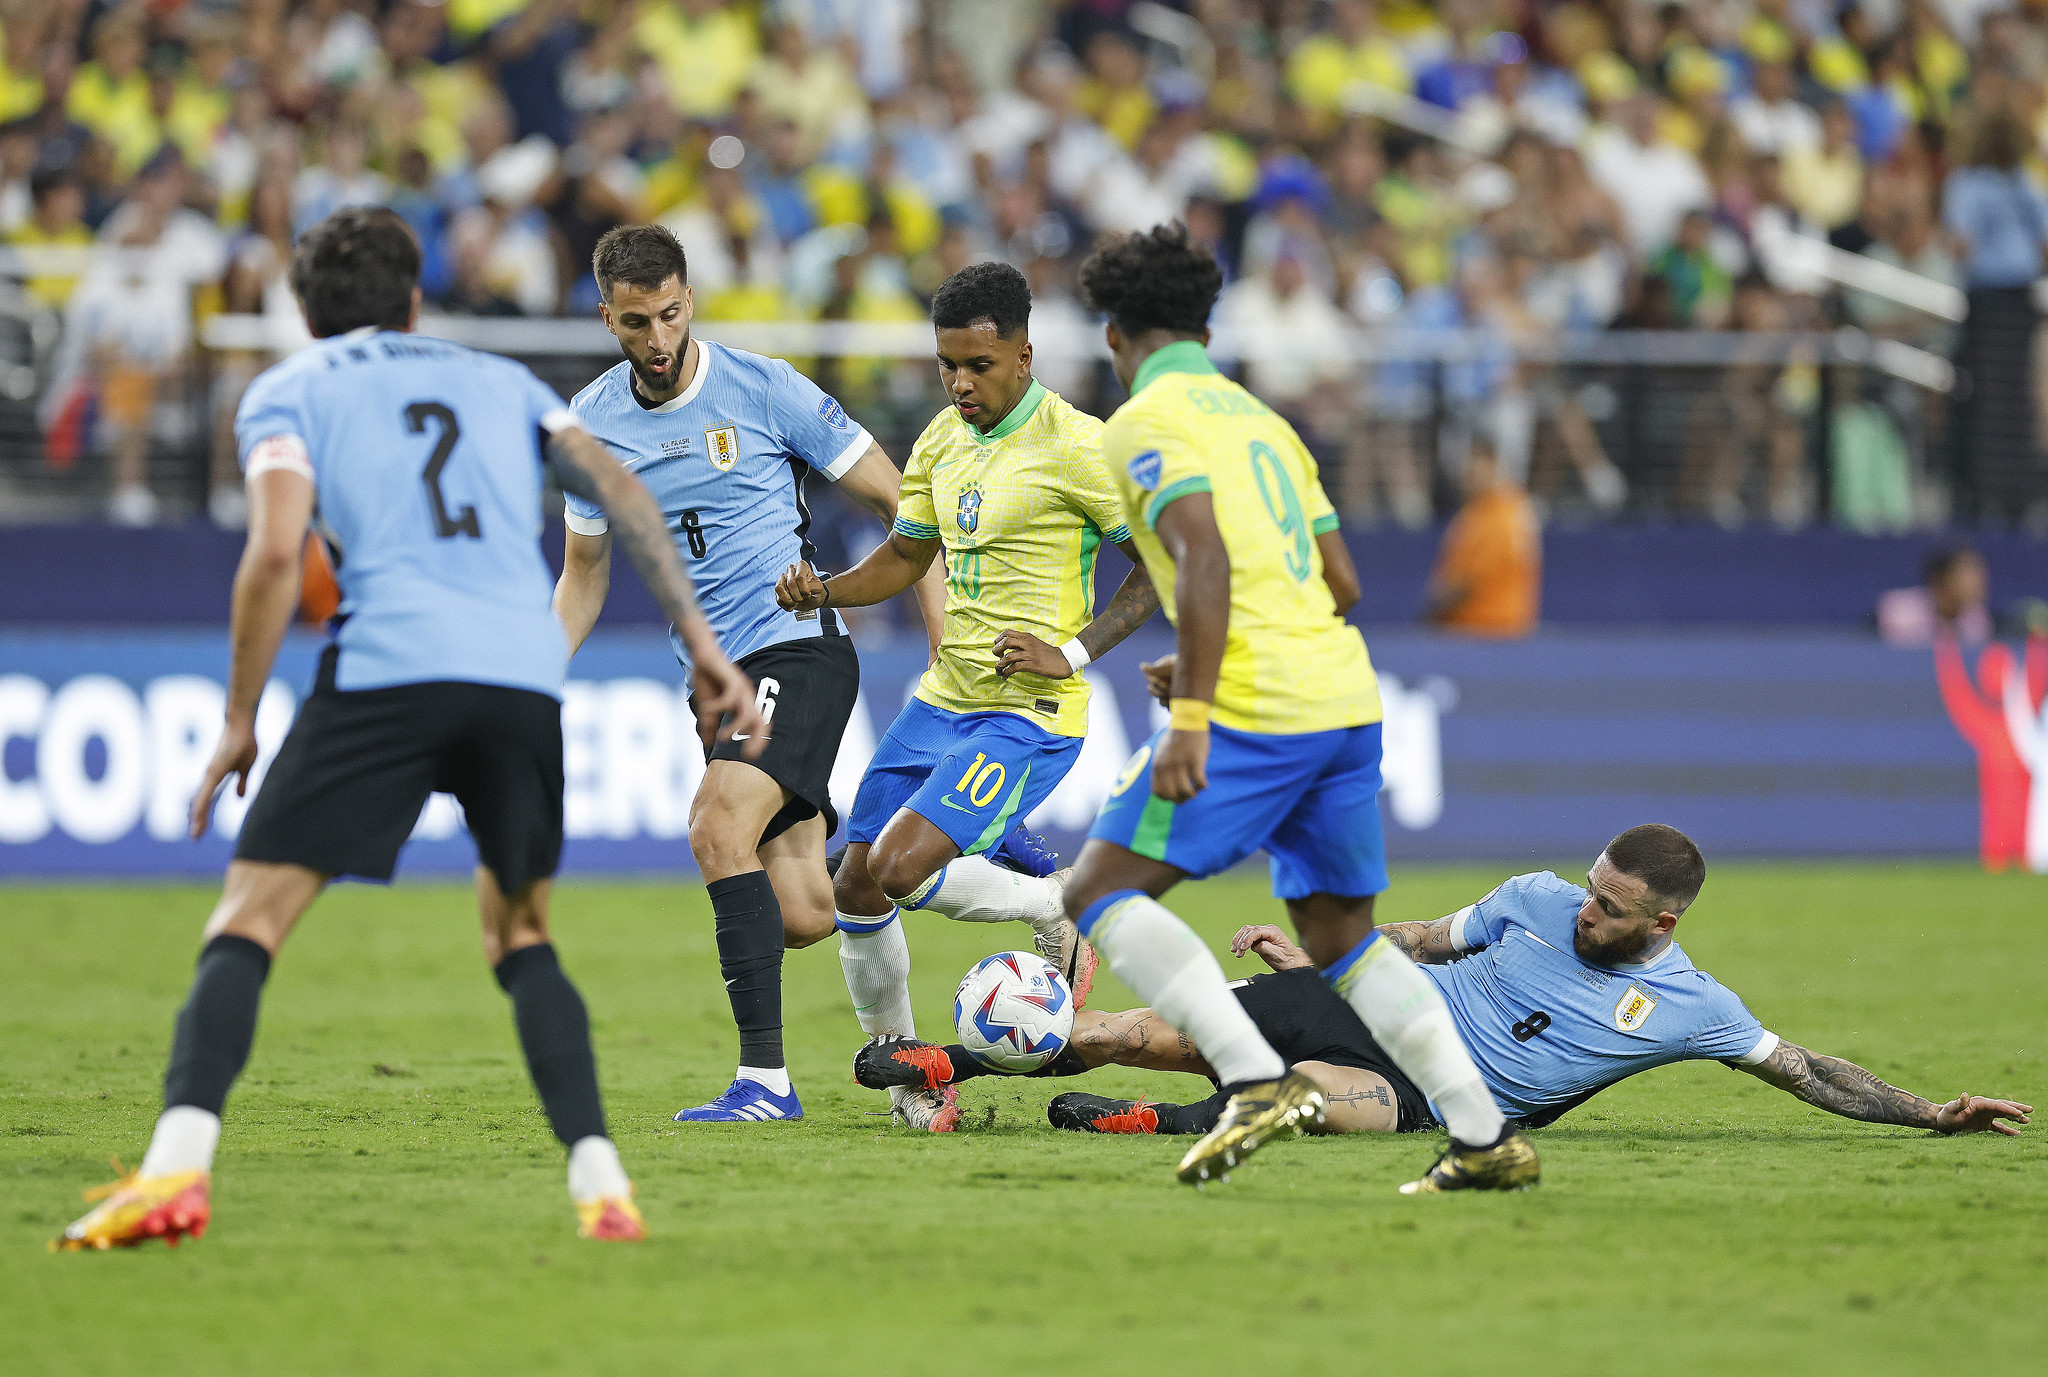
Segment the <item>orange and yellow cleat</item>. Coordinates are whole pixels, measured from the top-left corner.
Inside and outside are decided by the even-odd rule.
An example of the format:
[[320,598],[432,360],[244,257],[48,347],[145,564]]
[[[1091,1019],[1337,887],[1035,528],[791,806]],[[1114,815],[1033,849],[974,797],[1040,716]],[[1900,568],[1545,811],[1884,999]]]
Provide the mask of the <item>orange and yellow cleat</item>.
[[153,1238],[161,1238],[174,1248],[182,1236],[203,1237],[210,1220],[210,1173],[196,1169],[150,1177],[131,1172],[114,1183],[85,1192],[85,1199],[101,1201],[94,1209],[68,1227],[50,1246],[52,1251],[105,1250],[115,1247],[133,1247]]
[[607,1196],[591,1201],[578,1201],[575,1205],[579,1223],[578,1237],[602,1241],[643,1241],[646,1237],[644,1222],[633,1201],[629,1197]]

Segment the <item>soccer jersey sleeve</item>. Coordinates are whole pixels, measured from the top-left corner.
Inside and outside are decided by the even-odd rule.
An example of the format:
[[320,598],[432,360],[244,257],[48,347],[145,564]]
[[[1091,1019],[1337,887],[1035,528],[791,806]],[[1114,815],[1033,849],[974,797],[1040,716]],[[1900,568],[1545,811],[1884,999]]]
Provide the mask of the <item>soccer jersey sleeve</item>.
[[1098,445],[1090,451],[1075,455],[1068,467],[1072,480],[1070,498],[1079,514],[1096,527],[1109,542],[1120,544],[1130,540],[1130,533],[1124,514],[1122,501],[1111,473]]
[[772,361],[772,384],[768,396],[772,428],[791,452],[831,481],[838,481],[873,443],[865,429],[849,417],[841,405],[783,360]]
[[1118,430],[1112,463],[1121,463],[1123,472],[1118,481],[1130,484],[1129,512],[1155,530],[1161,514],[1174,501],[1195,493],[1212,491],[1211,481],[1203,459],[1202,447],[1162,418],[1146,417]]
[[1314,534],[1320,535],[1339,529],[1339,517],[1320,481],[1318,468],[1311,457],[1308,461],[1307,474],[1308,478],[1303,495],[1305,514],[1309,520]]
[[1698,1021],[1687,1040],[1688,1055],[1697,1059],[1712,1059],[1754,1066],[1768,1058],[1778,1045],[1778,1037],[1764,1027],[1738,996],[1709,977],[1702,977],[1709,981],[1710,991],[1700,1006]]
[[1525,909],[1532,885],[1547,879],[1555,881],[1555,877],[1545,873],[1511,877],[1482,899],[1451,916],[1450,938],[1453,948],[1460,952],[1474,951],[1491,945],[1501,939],[1511,921],[1521,921],[1526,927],[1528,919]]
[[272,470],[293,471],[318,486],[306,437],[310,427],[304,415],[297,375],[274,368],[259,377],[246,389],[238,407],[235,425],[238,457],[247,479]]
[[898,508],[892,529],[910,539],[923,540],[938,539],[940,535],[932,493],[930,451],[925,440],[921,436],[907,460],[899,489]]

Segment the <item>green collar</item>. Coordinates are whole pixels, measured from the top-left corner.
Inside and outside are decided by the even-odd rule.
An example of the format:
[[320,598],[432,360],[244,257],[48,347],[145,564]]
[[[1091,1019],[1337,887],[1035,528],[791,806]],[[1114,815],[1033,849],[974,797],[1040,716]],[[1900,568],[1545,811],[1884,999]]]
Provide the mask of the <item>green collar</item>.
[[963,421],[967,432],[979,442],[988,443],[1003,439],[1017,431],[1029,420],[1048,393],[1034,377],[1026,392],[994,428],[986,432]]
[[1163,347],[1148,355],[1135,374],[1131,390],[1133,396],[1145,389],[1150,383],[1165,373],[1214,374],[1220,372],[1207,355],[1203,344],[1193,340],[1183,340]]

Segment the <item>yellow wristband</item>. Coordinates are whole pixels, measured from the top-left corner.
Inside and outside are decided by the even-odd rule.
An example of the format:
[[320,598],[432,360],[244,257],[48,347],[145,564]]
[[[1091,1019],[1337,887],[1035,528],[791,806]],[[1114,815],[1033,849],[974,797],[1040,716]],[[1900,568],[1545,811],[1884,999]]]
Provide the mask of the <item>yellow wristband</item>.
[[1170,729],[1177,731],[1207,733],[1210,728],[1211,703],[1191,698],[1175,698],[1170,702]]

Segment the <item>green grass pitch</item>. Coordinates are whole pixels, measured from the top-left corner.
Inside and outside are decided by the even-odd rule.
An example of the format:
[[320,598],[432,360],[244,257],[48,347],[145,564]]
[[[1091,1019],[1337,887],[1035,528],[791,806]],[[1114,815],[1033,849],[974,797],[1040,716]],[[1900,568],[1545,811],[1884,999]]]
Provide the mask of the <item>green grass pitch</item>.
[[[209,1237],[174,1251],[49,1256],[43,1249],[117,1153],[133,1164],[153,1122],[164,1051],[212,890],[185,886],[0,887],[7,970],[0,982],[0,1367],[11,1373],[1252,1373],[1763,1373],[2039,1371],[2048,1330],[2048,1123],[2018,1139],[1955,1139],[1839,1121],[1714,1064],[1665,1069],[1608,1092],[1539,1136],[1545,1183],[1528,1195],[1404,1200],[1393,1189],[1431,1156],[1429,1137],[1307,1140],[1275,1146],[1226,1185],[1198,1195],[1172,1181],[1181,1141],[1060,1135],[1044,1125],[1043,1102],[1064,1086],[1194,1098],[1200,1081],[1112,1071],[1074,1083],[979,1080],[964,1089],[968,1132],[918,1138],[893,1130],[848,1072],[858,1042],[832,942],[788,958],[788,1035],[804,1123],[684,1130],[669,1114],[724,1087],[734,1053],[701,886],[566,882],[557,894],[557,941],[591,1005],[610,1118],[654,1236],[638,1248],[579,1243],[564,1191],[562,1158],[525,1082],[505,1002],[480,962],[468,892],[456,886],[343,887],[318,904],[273,974],[253,1062],[229,1106]],[[1742,994],[1772,1029],[1937,1099],[1967,1090],[2048,1103],[2048,883],[1948,866],[1722,866],[1679,934],[1696,960]],[[1015,930],[913,920],[916,995],[927,1035],[944,1033],[959,973]],[[1407,868],[1382,906],[1382,920],[1432,917],[1471,901],[1507,870]],[[1237,924],[1275,911],[1256,876],[1187,887],[1174,902],[1219,948]],[[1099,1007],[1133,1002],[1105,977]]]

